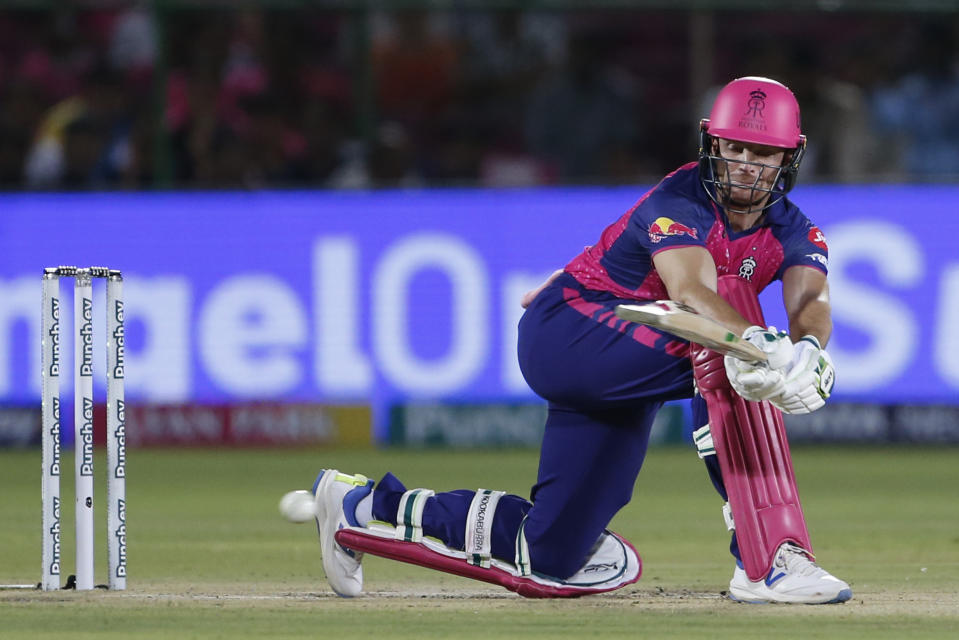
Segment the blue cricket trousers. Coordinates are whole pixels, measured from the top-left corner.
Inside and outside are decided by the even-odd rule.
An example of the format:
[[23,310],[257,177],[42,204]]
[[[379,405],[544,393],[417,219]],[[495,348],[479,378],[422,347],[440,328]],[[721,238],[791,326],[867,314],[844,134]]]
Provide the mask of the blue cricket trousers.
[[[612,310],[625,300],[583,288],[565,273],[539,294],[519,322],[518,361],[528,385],[549,404],[536,483],[528,501],[518,496],[503,496],[495,513],[491,543],[493,556],[513,562],[517,531],[523,518],[533,571],[560,579],[568,578],[581,568],[611,518],[631,499],[633,486],[645,457],[652,421],[664,402],[693,396],[693,381],[687,343],[668,334],[618,319]],[[423,518],[424,534],[439,538],[452,548],[464,549],[465,521],[475,491],[463,490],[437,494],[427,502]],[[373,516],[395,524],[398,505],[405,486],[390,473],[375,486]]]

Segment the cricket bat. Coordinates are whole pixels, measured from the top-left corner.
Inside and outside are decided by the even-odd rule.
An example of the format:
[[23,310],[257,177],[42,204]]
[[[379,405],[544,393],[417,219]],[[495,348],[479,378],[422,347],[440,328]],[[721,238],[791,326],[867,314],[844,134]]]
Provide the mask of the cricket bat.
[[620,318],[648,326],[654,327],[722,353],[729,354],[746,361],[766,361],[766,354],[749,342],[745,341],[722,325],[698,313],[692,308],[682,303],[671,300],[661,300],[642,304],[621,304],[616,307],[615,314]]

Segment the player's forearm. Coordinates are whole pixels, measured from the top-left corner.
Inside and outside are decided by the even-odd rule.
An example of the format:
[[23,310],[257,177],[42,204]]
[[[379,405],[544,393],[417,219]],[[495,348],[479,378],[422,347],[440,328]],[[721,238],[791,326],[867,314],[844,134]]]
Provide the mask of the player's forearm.
[[670,295],[673,299],[688,305],[694,309],[700,314],[715,320],[732,331],[737,335],[741,335],[752,324],[747,321],[727,302],[714,291],[702,283],[691,282],[676,291],[670,291]]
[[825,347],[831,335],[832,329],[832,324],[830,306],[827,301],[816,299],[810,301],[789,315],[789,332],[794,341],[808,335],[816,336],[822,347]]
[[796,341],[807,335],[814,335],[824,348],[832,333],[831,309],[829,299],[829,289],[825,274],[818,269],[802,266],[796,266],[787,270],[783,278],[783,299],[789,321],[789,334]]
[[670,299],[686,304],[701,314],[721,324],[740,336],[751,325],[738,312],[716,293],[718,284],[716,266],[710,254],[702,247],[681,247],[657,253],[654,257],[654,264],[665,286]]

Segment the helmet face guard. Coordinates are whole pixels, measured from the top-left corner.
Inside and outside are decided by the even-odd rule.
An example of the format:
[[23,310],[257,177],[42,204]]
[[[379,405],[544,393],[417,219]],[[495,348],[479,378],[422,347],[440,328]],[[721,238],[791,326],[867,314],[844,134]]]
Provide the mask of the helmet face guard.
[[[714,151],[714,143],[718,138],[707,133],[708,121],[704,120],[701,124],[700,135],[699,164],[700,179],[709,198],[730,212],[745,214],[764,209],[781,200],[794,186],[798,177],[799,166],[805,152],[805,137],[801,136],[800,145],[791,149],[784,149],[785,155],[782,165],[771,165],[759,162],[750,162],[728,159]],[[730,176],[729,163],[751,165],[757,167],[758,171],[753,184],[733,183]],[[761,202],[762,204],[742,206],[733,203],[729,198],[733,187],[750,190],[748,202]],[[770,171],[776,172],[768,188],[760,179]],[[765,202],[762,201],[761,194],[766,196]]]
[[[796,183],[799,167],[805,151],[806,140],[800,130],[800,115],[798,103],[790,90],[777,81],[760,77],[744,77],[732,81],[719,92],[713,105],[709,118],[701,121],[699,159],[700,178],[704,188],[711,199],[733,213],[751,213],[768,207],[782,199]],[[783,165],[774,166],[761,163],[729,160],[717,152],[715,142],[719,138],[750,144],[782,148],[785,153]],[[731,182],[729,167],[730,163],[755,165],[759,170],[756,180],[752,185]],[[736,206],[730,201],[732,187],[750,189],[749,202],[762,202],[756,205]],[[770,186],[764,186],[759,179],[770,171],[776,171]]]

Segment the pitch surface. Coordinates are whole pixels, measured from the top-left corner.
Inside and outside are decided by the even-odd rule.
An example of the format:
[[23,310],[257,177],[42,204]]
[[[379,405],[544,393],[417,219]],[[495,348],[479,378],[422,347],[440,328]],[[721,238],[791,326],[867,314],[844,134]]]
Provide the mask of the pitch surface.
[[[367,595],[350,601],[333,596],[323,580],[314,527],[287,523],[277,512],[277,500],[287,490],[309,487],[318,468],[328,466],[374,476],[391,469],[410,484],[438,489],[485,487],[526,494],[536,472],[536,451],[258,450],[130,451],[128,469],[130,579],[127,592],[76,592],[0,591],[3,638],[88,637],[196,637],[263,638],[388,636],[392,638],[702,637],[739,639],[753,637],[952,638],[959,624],[959,515],[953,495],[959,480],[955,449],[795,448],[794,460],[812,539],[821,565],[850,583],[856,596],[848,604],[829,606],[752,606],[733,603],[722,597],[732,570],[719,503],[692,448],[652,449],[635,488],[634,500],[617,517],[612,527],[632,540],[644,558],[644,576],[637,585],[612,594],[569,601],[532,601],[471,581],[374,558],[366,560]],[[36,579],[39,572],[39,451],[2,451],[0,457],[5,479],[2,497],[0,583],[21,583]],[[73,564],[72,505],[68,499],[64,514],[64,576]],[[103,582],[106,562],[98,510],[97,583]],[[66,469],[63,495],[72,497],[71,472]],[[98,506],[103,504],[103,478],[96,479]]]

